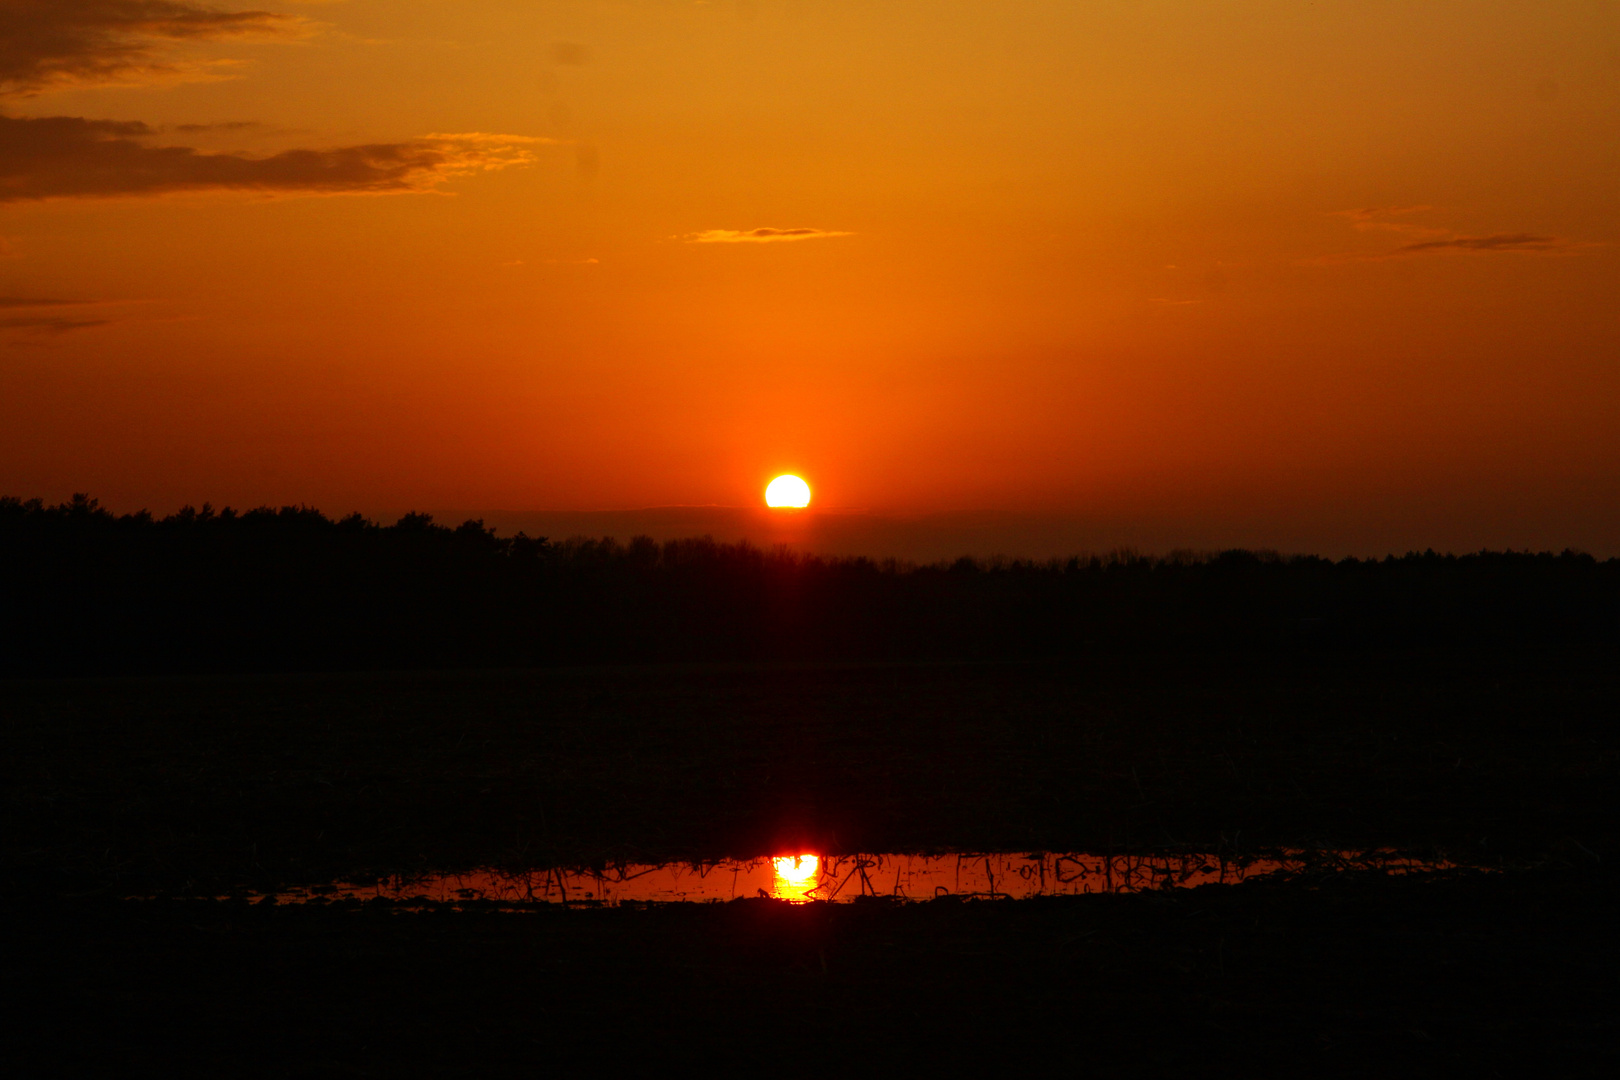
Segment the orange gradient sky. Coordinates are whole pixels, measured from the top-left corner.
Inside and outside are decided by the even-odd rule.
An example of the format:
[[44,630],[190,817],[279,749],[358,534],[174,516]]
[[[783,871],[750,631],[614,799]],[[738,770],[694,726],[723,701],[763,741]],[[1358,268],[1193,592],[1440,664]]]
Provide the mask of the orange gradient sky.
[[1620,9],[1617,0],[709,0],[372,0],[208,6],[177,0],[0,0],[0,493],[56,498],[87,490],[115,508],[302,502],[336,513],[431,508],[539,510],[752,503],[780,471],[809,479],[818,505],[894,515],[996,510],[1140,527],[1155,521],[1192,546],[1233,542],[1373,554],[1410,547],[1548,546],[1620,551]]

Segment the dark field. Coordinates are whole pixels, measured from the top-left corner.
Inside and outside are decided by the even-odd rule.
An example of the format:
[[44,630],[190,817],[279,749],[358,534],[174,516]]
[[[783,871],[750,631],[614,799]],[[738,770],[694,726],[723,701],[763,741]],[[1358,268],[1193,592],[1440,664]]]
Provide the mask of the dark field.
[[866,1075],[874,1071],[1066,1075],[1106,1068],[1113,1074],[1384,1075],[1609,1075],[1617,1061],[1616,924],[1612,875],[1548,872],[1450,880],[1372,879],[1061,900],[791,906],[774,902],[499,914],[166,903],[13,909],[6,969],[7,1015],[21,1035],[6,1050],[13,1075],[401,1076],[715,1071],[767,1075]]
[[[9,681],[0,707],[7,988],[35,1034],[71,1022],[74,1037],[22,1040],[40,1072],[139,1057],[232,1076],[490,1071],[577,1050],[616,1070],[695,1057],[791,1072],[991,1053],[1008,1069],[1053,1059],[1160,1067],[1271,1061],[1325,1071],[1462,1063],[1485,1075],[1511,1075],[1516,1060],[1599,1065],[1617,1052],[1616,854],[1620,852],[1620,663],[1604,649],[1130,654],[1066,663],[612,667],[535,670]],[[790,907],[773,902],[521,914],[118,900],[133,895],[188,897],[389,872],[749,856],[803,846],[832,851],[1024,850],[1261,852],[1270,847],[1402,848],[1496,870],[1407,879],[1327,876],[1167,894],[1044,901]],[[798,1068],[771,1048],[807,1045]]]
[[13,894],[205,894],[370,873],[761,855],[802,845],[833,851],[1022,850],[1128,851],[1399,847],[1483,863],[1615,850],[1620,749],[1620,660],[1604,652],[1118,656],[1072,664],[601,668],[522,671],[11,682],[0,710],[6,792],[4,883]]

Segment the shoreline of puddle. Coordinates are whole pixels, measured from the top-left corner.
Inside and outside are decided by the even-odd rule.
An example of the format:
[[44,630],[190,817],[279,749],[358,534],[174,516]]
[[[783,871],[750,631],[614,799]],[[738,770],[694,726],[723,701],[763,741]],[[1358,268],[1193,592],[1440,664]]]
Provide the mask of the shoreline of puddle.
[[1464,865],[1442,858],[1422,858],[1393,851],[1345,852],[1287,850],[1268,857],[1226,858],[1213,854],[1143,856],[1139,855],[960,853],[937,855],[794,855],[695,863],[621,864],[598,868],[558,868],[516,872],[487,868],[461,872],[343,882],[214,897],[267,904],[320,904],[349,901],[381,901],[397,905],[474,903],[526,907],[546,905],[611,906],[766,898],[794,903],[851,902],[865,897],[917,902],[943,898],[1006,899],[1131,893],[1240,883],[1260,878],[1314,871],[1374,871],[1393,875],[1454,870]]

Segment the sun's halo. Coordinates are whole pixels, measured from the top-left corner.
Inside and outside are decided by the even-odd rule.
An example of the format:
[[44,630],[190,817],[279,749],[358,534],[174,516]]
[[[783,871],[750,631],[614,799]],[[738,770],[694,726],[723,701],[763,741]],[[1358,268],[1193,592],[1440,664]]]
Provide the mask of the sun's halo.
[[784,474],[773,479],[766,488],[765,497],[767,506],[775,508],[803,508],[809,504],[811,496],[808,484],[800,477],[790,474]]

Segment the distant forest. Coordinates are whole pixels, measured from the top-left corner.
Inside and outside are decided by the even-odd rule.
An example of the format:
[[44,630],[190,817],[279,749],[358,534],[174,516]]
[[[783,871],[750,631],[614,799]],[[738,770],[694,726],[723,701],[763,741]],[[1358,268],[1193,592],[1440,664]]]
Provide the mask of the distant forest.
[[815,556],[697,538],[674,541],[500,537],[477,520],[446,528],[417,513],[386,527],[357,515],[334,520],[311,508],[186,509],[160,520],[145,512],[115,516],[84,495],[60,505],[0,497],[0,671],[9,675],[523,665],[600,662],[1052,658],[1115,650],[1444,647],[1496,644],[1549,645],[1620,641],[1620,561],[1575,553],[1410,554],[1374,560],[1339,560],[1239,550],[1151,557],[1125,552],[1048,561],[965,559],[933,565]]

